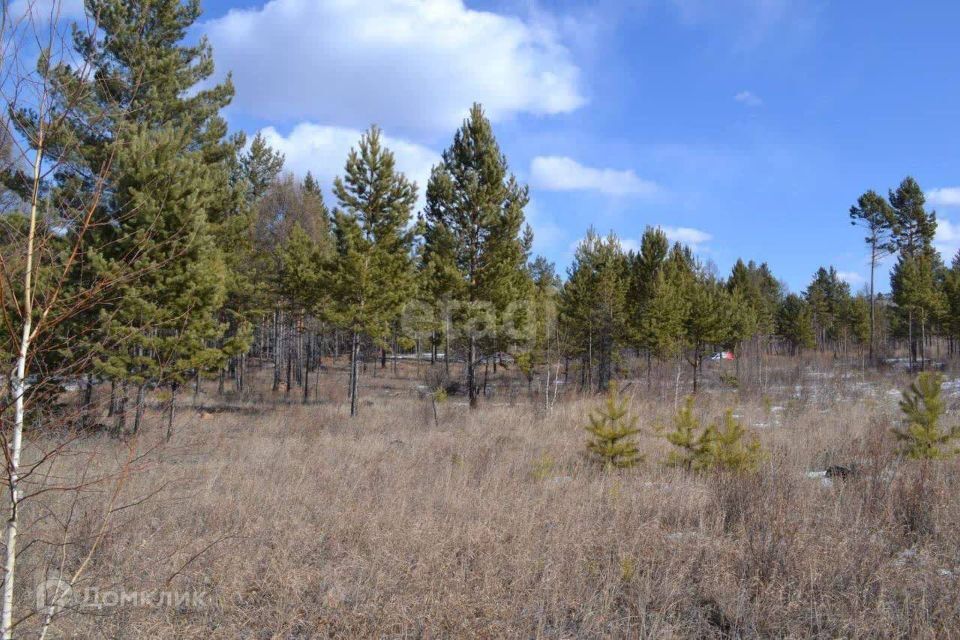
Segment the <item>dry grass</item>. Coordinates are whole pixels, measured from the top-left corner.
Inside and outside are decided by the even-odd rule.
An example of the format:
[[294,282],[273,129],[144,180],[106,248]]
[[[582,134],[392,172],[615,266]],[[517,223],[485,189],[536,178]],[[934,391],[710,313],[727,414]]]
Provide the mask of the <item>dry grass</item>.
[[[442,407],[438,429],[427,401],[406,397],[365,404],[361,418],[350,420],[340,405],[282,407],[256,416],[182,411],[175,439],[122,489],[126,502],[163,490],[141,505],[116,513],[81,582],[86,586],[204,591],[209,596],[202,608],[122,606],[63,612],[55,621],[53,637],[112,638],[339,638],[846,637],[950,637],[960,629],[959,467],[953,461],[925,468],[896,462],[887,432],[895,415],[893,401],[882,395],[871,401],[793,404],[775,411],[767,399],[737,405],[747,425],[768,421],[779,410],[781,427],[756,430],[770,454],[759,475],[742,478],[685,475],[659,465],[666,445],[651,434],[642,439],[649,462],[636,470],[606,473],[584,458],[584,416],[595,399],[569,401],[547,415],[525,404],[484,407],[472,414],[455,404]],[[84,493],[66,552],[66,569],[73,569],[95,538],[106,491]],[[23,553],[22,610],[30,607],[47,546],[36,544]],[[829,487],[805,476],[808,469],[853,461],[864,465],[862,474]],[[95,435],[74,445],[76,450],[103,448],[93,463],[104,475],[122,459],[119,442]],[[673,403],[647,403],[638,396],[632,403],[646,429],[669,420]],[[53,517],[42,518],[38,501],[29,540],[57,538]],[[68,494],[53,494],[42,503],[43,511],[63,515],[72,503]],[[701,400],[700,410],[715,416],[737,399],[731,395]],[[81,456],[60,462],[62,475],[78,474],[91,465]],[[146,449],[162,436],[154,415],[138,445]],[[33,617],[22,624],[26,632],[37,625]]]

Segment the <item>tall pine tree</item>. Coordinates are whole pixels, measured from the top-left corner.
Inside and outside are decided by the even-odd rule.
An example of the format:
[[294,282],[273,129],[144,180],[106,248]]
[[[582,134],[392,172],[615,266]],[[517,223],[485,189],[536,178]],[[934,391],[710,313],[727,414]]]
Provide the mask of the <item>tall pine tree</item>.
[[849,213],[852,225],[861,225],[868,231],[865,240],[870,250],[870,271],[869,294],[870,319],[869,330],[869,356],[872,363],[875,356],[876,313],[875,292],[875,273],[878,262],[895,250],[894,237],[896,221],[893,209],[885,199],[874,191],[870,190],[859,197],[856,205],[852,206]]
[[332,264],[330,284],[332,303],[329,310],[332,319],[351,333],[350,399],[352,416],[357,413],[357,361],[361,336],[366,335],[382,345],[402,313],[404,303],[413,292],[412,231],[409,227],[416,198],[416,185],[396,170],[394,154],[383,146],[379,129],[373,126],[361,139],[357,149],[352,149],[346,163],[344,176],[335,180],[334,191],[339,203],[333,219],[336,250]]
[[531,233],[524,226],[524,208],[529,200],[527,187],[520,185],[509,171],[507,161],[497,143],[490,123],[479,104],[475,104],[432,174],[427,189],[427,207],[424,223],[425,255],[432,277],[436,278],[437,288],[457,304],[457,321],[464,331],[467,348],[467,383],[470,406],[475,409],[477,402],[476,366],[482,355],[479,350],[491,347],[485,340],[493,333],[484,318],[491,312],[500,317],[529,290],[529,274],[525,268],[530,248]]

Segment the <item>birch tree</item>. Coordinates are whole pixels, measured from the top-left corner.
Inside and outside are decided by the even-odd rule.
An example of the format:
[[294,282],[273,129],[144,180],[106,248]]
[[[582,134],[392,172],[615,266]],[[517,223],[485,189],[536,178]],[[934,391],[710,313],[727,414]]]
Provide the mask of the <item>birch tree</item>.
[[[29,438],[25,422],[34,399],[50,387],[57,373],[74,372],[79,365],[74,361],[55,371],[43,367],[28,385],[35,365],[58,343],[57,329],[96,305],[115,283],[108,280],[94,280],[81,289],[71,287],[71,275],[82,256],[83,245],[93,226],[94,215],[100,205],[112,159],[112,150],[87,165],[84,198],[66,197],[62,191],[51,188],[51,182],[80,152],[74,128],[68,125],[88,96],[83,81],[62,92],[54,79],[56,66],[53,56],[62,49],[65,38],[59,1],[42,6],[28,2],[22,15],[11,15],[6,4],[0,22],[3,45],[0,61],[0,90],[14,133],[2,171],[3,184],[10,193],[19,194],[11,206],[24,212],[22,235],[14,231],[7,241],[11,252],[0,263],[0,281],[11,286],[0,287],[4,353],[12,357],[9,396],[4,400],[2,438],[7,505],[2,598],[0,605],[0,637],[9,640],[15,632],[14,610],[18,548],[25,500],[22,482],[36,471],[39,463],[33,460],[24,463],[23,452]],[[74,72],[79,79],[90,79],[91,68],[81,64]],[[89,33],[77,28],[75,35]]]

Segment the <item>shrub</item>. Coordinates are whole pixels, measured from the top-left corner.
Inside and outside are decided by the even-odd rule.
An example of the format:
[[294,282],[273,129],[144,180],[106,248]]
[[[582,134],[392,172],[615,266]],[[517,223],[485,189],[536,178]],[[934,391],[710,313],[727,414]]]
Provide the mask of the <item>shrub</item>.
[[693,401],[692,397],[687,400],[674,419],[674,430],[665,435],[666,439],[678,449],[670,453],[667,460],[668,465],[681,467],[694,471],[706,471],[710,470],[742,473],[756,470],[764,455],[758,441],[753,437],[746,439],[746,429],[734,416],[731,409],[726,412],[722,421],[703,426],[693,413]]
[[944,401],[941,395],[942,376],[936,373],[926,372],[920,374],[908,390],[904,391],[900,406],[908,423],[905,429],[893,429],[896,436],[902,443],[901,452],[909,458],[927,460],[952,457],[958,452],[958,448],[950,443],[960,435],[960,426],[954,426],[949,429],[942,429],[939,423],[946,410]]
[[639,452],[633,437],[640,431],[636,427],[637,417],[630,414],[626,399],[621,398],[616,384],[612,384],[603,406],[592,411],[588,418],[590,423],[585,427],[592,437],[587,443],[588,450],[607,467],[629,468],[642,461],[643,457]]

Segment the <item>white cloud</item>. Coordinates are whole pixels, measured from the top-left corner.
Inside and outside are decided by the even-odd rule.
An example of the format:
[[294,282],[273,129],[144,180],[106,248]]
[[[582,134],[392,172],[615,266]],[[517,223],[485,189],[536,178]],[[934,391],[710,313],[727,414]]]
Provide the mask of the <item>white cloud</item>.
[[78,18],[84,16],[84,5],[83,0],[14,0],[9,7],[9,15],[11,20],[15,22],[25,18],[32,18],[34,22],[46,23],[52,18],[61,20]]
[[960,249],[960,224],[951,222],[943,217],[938,217],[938,224],[936,234],[934,241],[935,246],[940,252],[945,262],[949,264]]
[[928,203],[934,206],[942,206],[946,207],[955,206],[960,206],[960,187],[945,187],[931,190],[925,193]]
[[720,27],[723,33],[734,40],[738,49],[749,50],[768,43],[784,44],[809,34],[816,24],[818,16],[822,8],[820,3],[807,0],[727,0],[720,2],[713,0],[672,0],[683,22],[692,26],[712,25]]
[[695,251],[700,250],[702,246],[712,240],[712,235],[704,231],[693,228],[685,227],[660,226],[671,243],[678,242],[688,246]]
[[745,90],[738,93],[734,96],[734,100],[748,107],[759,107],[763,105],[763,100],[751,91]]
[[837,271],[837,276],[843,281],[852,286],[860,285],[866,282],[866,278],[857,272]]
[[586,103],[579,89],[579,70],[549,21],[531,21],[467,8],[461,0],[272,0],[259,7],[234,10],[205,24],[220,72],[232,71],[237,90],[236,106],[251,115],[279,120],[303,120],[361,127],[374,122],[407,130],[447,132],[461,122],[474,100],[482,103],[491,119],[502,119],[518,113],[553,114],[569,112]]
[[568,237],[568,229],[560,225],[552,216],[544,214],[535,199],[531,199],[524,211],[526,220],[534,230],[534,248],[536,252],[544,253],[562,246]]
[[[334,177],[343,174],[344,165],[350,149],[356,147],[362,134],[359,130],[306,123],[300,123],[286,137],[270,126],[261,131],[268,145],[285,155],[285,168],[302,177],[308,170],[319,180],[323,188],[329,189]],[[440,155],[423,146],[383,135],[383,144],[394,153],[398,169],[418,183],[418,195],[422,198],[432,166],[440,161]]]
[[597,191],[607,195],[626,196],[624,195],[649,196],[659,192],[657,183],[639,178],[632,170],[602,169],[587,167],[568,157],[560,156],[539,156],[534,158],[531,164],[531,182],[535,188],[553,191]]

